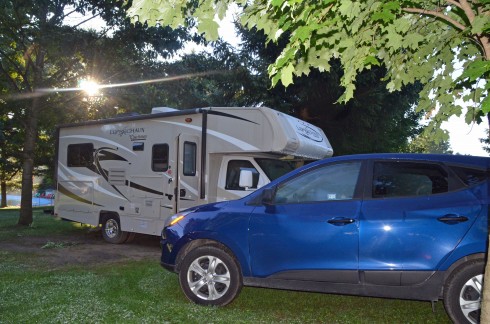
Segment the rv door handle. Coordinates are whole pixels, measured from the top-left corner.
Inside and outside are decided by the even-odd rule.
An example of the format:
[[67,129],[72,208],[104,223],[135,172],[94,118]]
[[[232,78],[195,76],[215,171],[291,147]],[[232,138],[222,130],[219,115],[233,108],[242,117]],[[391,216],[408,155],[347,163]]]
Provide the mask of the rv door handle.
[[355,220],[350,218],[336,218],[326,221],[330,224],[337,226],[341,226],[350,224],[355,222]]
[[464,216],[460,216],[452,214],[449,214],[438,218],[438,220],[444,223],[451,225],[458,223],[465,222],[469,219],[468,218]]
[[169,184],[173,182],[173,178],[169,178],[168,183]]
[[180,197],[185,197],[186,195],[186,190],[184,189],[180,189]]

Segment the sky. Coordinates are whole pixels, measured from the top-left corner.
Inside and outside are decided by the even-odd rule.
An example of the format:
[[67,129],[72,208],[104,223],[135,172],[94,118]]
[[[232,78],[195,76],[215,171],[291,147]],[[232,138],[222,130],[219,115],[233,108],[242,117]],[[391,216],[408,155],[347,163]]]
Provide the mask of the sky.
[[[486,137],[486,130],[488,126],[486,119],[479,125],[475,123],[471,125],[466,124],[464,118],[464,113],[460,117],[452,116],[448,122],[443,123],[442,128],[448,130],[450,138],[449,141],[453,152],[466,155],[485,156],[490,156],[483,149],[480,139]],[[234,6],[228,13],[224,20],[220,22],[219,34],[223,39],[235,47],[239,46],[239,40],[236,34],[233,22],[233,17],[239,10]],[[185,53],[204,51],[205,47],[189,43],[182,52]],[[86,23],[82,27],[99,29],[101,25],[100,19],[94,19]],[[85,17],[72,17],[74,24],[84,21]]]
[[464,113],[460,117],[452,116],[449,121],[443,124],[443,128],[449,131],[450,139],[450,144],[453,152],[466,155],[485,156],[489,156],[489,154],[483,150],[480,138],[486,138],[486,129],[488,129],[488,124],[486,119],[479,125],[475,124],[467,125],[464,119]]

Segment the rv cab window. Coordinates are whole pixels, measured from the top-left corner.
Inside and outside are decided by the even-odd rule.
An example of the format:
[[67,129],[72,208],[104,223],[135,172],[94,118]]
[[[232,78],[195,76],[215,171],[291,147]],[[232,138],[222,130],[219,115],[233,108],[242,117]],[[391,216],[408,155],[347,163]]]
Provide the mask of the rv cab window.
[[167,144],[155,144],[152,148],[152,170],[156,172],[163,172],[168,170],[168,158],[169,148]]
[[249,189],[257,189],[259,178],[259,173],[250,161],[244,160],[229,160],[227,168],[226,180],[226,184],[225,189],[230,190],[246,190],[246,188],[239,186],[240,171],[244,169],[252,171],[253,179],[253,186]]
[[92,143],[85,143],[81,144],[72,144],[68,145],[67,154],[67,161],[68,167],[85,167],[89,166],[93,164],[93,158],[94,148]]

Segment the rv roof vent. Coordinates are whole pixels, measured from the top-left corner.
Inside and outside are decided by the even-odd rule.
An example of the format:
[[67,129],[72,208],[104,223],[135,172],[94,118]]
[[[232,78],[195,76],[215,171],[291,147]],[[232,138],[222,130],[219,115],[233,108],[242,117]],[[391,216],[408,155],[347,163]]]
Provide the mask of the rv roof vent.
[[151,112],[152,114],[159,113],[171,112],[178,111],[178,110],[173,108],[167,107],[154,107]]

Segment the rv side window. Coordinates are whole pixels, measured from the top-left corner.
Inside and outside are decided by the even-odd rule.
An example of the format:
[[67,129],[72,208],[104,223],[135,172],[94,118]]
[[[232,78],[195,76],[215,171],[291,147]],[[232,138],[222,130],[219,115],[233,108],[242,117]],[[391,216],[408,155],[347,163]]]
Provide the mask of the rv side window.
[[85,167],[89,166],[93,164],[93,156],[94,148],[92,143],[85,143],[81,144],[72,144],[68,145],[67,154],[67,161],[68,167]]
[[186,176],[195,176],[196,174],[196,159],[197,147],[196,143],[188,142],[184,142],[184,146],[183,167],[183,174]]
[[168,156],[169,148],[167,144],[155,144],[152,148],[152,170],[156,172],[163,172],[168,170]]
[[226,182],[225,189],[230,190],[245,190],[246,188],[239,186],[240,170],[244,169],[252,171],[253,177],[253,186],[249,189],[256,189],[258,184],[259,178],[259,173],[250,161],[244,160],[230,160],[227,167]]

